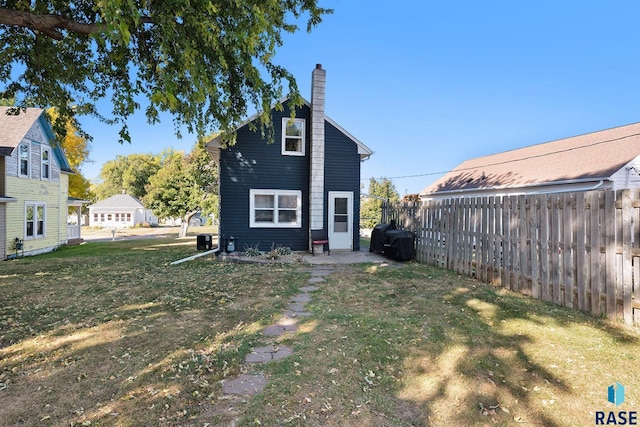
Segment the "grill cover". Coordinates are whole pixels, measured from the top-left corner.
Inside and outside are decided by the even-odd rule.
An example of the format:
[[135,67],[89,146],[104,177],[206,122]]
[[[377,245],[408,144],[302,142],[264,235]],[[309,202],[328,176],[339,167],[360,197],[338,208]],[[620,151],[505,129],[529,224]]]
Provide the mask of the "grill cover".
[[415,256],[415,248],[414,244],[415,240],[415,236],[411,231],[397,230],[388,230],[384,233],[386,238],[383,247],[382,253],[389,258],[395,260],[412,260]]
[[383,223],[376,225],[372,231],[369,252],[373,252],[378,254],[382,253],[384,243],[386,243],[386,231],[391,228],[389,224]]

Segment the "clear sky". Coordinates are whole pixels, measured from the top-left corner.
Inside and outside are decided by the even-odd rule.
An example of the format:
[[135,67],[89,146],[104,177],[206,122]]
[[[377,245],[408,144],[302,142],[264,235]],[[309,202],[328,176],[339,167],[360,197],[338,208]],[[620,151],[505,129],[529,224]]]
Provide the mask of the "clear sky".
[[[417,192],[466,159],[640,121],[640,2],[636,0],[539,0],[535,2],[455,0],[379,1],[319,0],[321,6],[336,9],[312,33],[300,32],[285,38],[285,44],[278,52],[275,60],[295,74],[302,96],[310,100],[311,73],[317,62],[327,70],[326,114],[373,150],[375,155],[362,164],[362,177],[365,185],[370,177],[390,177],[400,194]],[[94,162],[81,168],[88,179],[96,178],[103,163],[120,154],[159,152],[166,148],[190,151],[196,139],[186,133],[180,141],[174,135],[170,115],[160,125],[148,126],[143,111],[130,120],[132,145],[117,144],[118,130],[85,118],[80,119],[85,129],[94,136],[90,157]]]

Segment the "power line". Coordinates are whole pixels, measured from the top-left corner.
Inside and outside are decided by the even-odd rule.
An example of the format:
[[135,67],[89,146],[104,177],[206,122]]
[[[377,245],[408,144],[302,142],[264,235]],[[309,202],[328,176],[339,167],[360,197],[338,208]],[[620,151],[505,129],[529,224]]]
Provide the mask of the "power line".
[[[480,165],[472,167],[462,168],[439,172],[433,172],[411,175],[388,177],[382,177],[376,178],[374,177],[361,179],[361,181],[368,181],[373,178],[377,180],[388,179],[396,179],[411,178],[434,175],[439,175],[454,172],[459,172],[478,169],[485,167],[500,165],[518,162],[565,152],[568,152],[591,147],[611,142],[613,142],[633,137],[640,136],[639,132],[634,134],[628,135],[608,140],[595,142],[590,144],[555,151],[536,155],[533,155],[516,159],[508,160]],[[487,156],[488,157],[493,156],[496,154]]]

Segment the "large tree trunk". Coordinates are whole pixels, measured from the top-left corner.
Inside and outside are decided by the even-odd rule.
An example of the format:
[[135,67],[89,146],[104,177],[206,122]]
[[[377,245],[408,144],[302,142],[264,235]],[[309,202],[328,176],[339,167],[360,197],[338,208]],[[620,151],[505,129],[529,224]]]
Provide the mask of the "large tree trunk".
[[180,230],[179,238],[186,237],[189,226],[190,219],[199,211],[195,210],[187,213],[182,220],[182,222]]

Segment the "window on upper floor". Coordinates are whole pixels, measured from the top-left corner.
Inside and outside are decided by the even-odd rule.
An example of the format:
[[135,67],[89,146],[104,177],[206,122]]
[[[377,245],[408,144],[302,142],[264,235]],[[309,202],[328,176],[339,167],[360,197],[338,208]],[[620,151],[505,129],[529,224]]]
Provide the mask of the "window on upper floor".
[[47,148],[43,147],[41,155],[41,178],[44,179],[50,179],[50,170],[51,172],[50,163],[50,150]]
[[305,121],[302,119],[285,118],[282,119],[282,155],[288,155],[305,156]]
[[46,204],[42,203],[28,202],[25,205],[25,235],[27,239],[41,238],[45,237],[45,226]]
[[30,143],[21,143],[18,148],[19,152],[18,153],[18,170],[19,176],[24,177],[30,177]]
[[297,190],[250,190],[250,228],[300,228],[302,223],[302,196],[301,191]]

